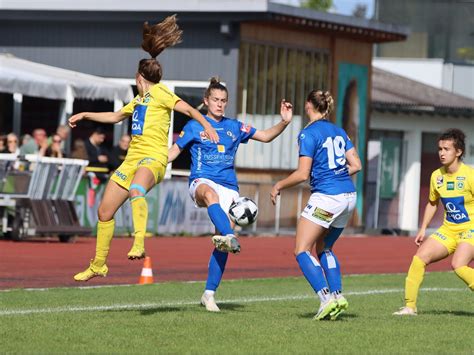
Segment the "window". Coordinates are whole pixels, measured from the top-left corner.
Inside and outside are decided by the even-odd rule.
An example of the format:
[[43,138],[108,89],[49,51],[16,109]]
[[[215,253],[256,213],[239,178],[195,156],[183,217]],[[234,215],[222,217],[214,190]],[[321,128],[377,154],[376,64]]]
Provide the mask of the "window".
[[301,115],[303,107],[300,102],[304,102],[307,93],[313,89],[328,90],[329,53],[312,50],[282,47],[266,44],[259,44],[243,42],[240,49],[239,66],[239,112],[250,114],[279,114],[280,99],[285,98],[295,104],[295,115]]
[[293,103],[294,109],[293,123],[285,131],[274,143],[264,144],[254,147],[250,144],[240,147],[237,162],[239,167],[258,168],[291,169],[296,167],[298,159],[296,141],[297,135],[306,122],[304,116],[304,105],[307,94],[313,89],[329,90],[329,55],[327,51],[302,48],[297,48],[266,43],[242,42],[239,53],[238,114],[239,119],[254,126],[258,129],[265,129],[279,122],[280,104],[281,99],[285,99]]

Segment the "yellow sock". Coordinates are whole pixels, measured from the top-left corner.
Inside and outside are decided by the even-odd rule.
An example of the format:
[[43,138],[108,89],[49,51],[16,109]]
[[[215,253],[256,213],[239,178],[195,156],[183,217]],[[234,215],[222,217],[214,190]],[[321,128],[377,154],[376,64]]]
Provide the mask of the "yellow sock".
[[97,226],[96,254],[94,259],[93,264],[98,267],[102,267],[105,263],[107,259],[110,247],[111,241],[114,233],[114,229],[115,223],[113,218],[109,221],[103,222],[99,220]]
[[468,286],[473,292],[474,290],[474,269],[468,266],[464,266],[457,268],[454,270],[458,277],[462,279]]
[[418,293],[421,284],[423,280],[426,265],[419,257],[415,255],[410,266],[406,279],[405,286],[405,300],[406,306],[416,310],[416,305]]
[[146,232],[148,212],[148,208],[146,200],[143,196],[132,198],[131,202],[132,212],[132,216],[134,228],[134,245],[140,246],[140,247],[144,248],[144,240]]

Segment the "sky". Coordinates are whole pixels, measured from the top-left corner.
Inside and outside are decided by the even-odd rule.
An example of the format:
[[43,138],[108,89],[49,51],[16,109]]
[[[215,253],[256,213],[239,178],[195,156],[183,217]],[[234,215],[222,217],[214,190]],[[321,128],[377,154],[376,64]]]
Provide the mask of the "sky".
[[[331,13],[332,12],[345,15],[351,15],[354,8],[359,3],[367,5],[367,18],[371,18],[373,16],[374,8],[374,4],[375,0],[333,0],[333,9],[331,9]],[[299,6],[300,0],[270,0],[274,2],[291,5],[295,6]]]

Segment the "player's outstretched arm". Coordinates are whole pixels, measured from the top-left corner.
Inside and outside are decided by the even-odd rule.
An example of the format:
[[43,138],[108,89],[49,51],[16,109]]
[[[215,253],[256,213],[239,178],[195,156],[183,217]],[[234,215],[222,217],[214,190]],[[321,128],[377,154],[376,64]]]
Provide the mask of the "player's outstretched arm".
[[273,187],[271,193],[270,192],[272,202],[275,206],[277,196],[279,195],[281,190],[297,185],[302,182],[306,181],[309,177],[311,169],[313,158],[306,156],[300,156],[299,161],[298,168],[286,178],[277,182]]
[[362,167],[360,158],[355,148],[350,148],[346,153],[346,157],[349,175],[353,175],[360,171]]
[[423,241],[425,236],[426,230],[428,226],[435,214],[437,210],[439,200],[435,201],[436,202],[430,201],[428,202],[425,208],[423,219],[421,227],[416,236],[415,240],[415,244],[419,246],[420,246]]
[[281,107],[280,112],[282,120],[274,126],[264,130],[257,130],[251,139],[266,143],[270,142],[280,135],[291,121],[293,114],[293,107],[291,103],[284,100],[281,101]]
[[114,124],[119,122],[123,120],[129,116],[128,114],[121,111],[114,112],[84,112],[76,114],[70,117],[68,121],[70,127],[75,128],[78,122],[82,120],[88,120],[97,122],[102,123]]
[[168,156],[168,163],[170,163],[172,162],[178,157],[182,150],[181,150],[179,146],[176,143],[172,145],[173,146],[169,149]]
[[182,113],[194,119],[201,124],[204,128],[206,136],[214,143],[219,143],[219,138],[216,131],[210,124],[202,115],[199,111],[194,108],[184,101],[180,100],[176,104],[174,108],[175,111]]

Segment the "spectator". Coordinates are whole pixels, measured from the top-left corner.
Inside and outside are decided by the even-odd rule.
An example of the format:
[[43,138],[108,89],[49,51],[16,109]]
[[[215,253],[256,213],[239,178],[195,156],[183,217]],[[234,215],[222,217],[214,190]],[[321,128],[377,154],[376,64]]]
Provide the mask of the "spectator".
[[7,135],[7,144],[6,148],[4,152],[7,153],[18,155],[20,154],[19,144],[17,135],[15,133],[11,133]]
[[45,156],[52,157],[60,158],[64,158],[65,154],[61,147],[61,143],[63,142],[61,138],[58,134],[54,134],[52,137],[52,141],[50,145],[48,147],[45,152]]
[[[64,153],[66,151],[66,147],[68,136],[69,138],[70,131],[70,127],[66,125],[59,125],[56,130],[55,134],[59,136],[61,139],[61,149]],[[53,139],[54,135],[48,138],[48,143],[50,146],[53,142]]]
[[109,163],[110,169],[113,170],[117,169],[122,163],[125,159],[130,144],[131,138],[128,134],[124,134],[120,139],[118,145],[113,148],[110,154],[110,158]]
[[88,157],[86,148],[84,140],[80,139],[76,139],[73,144],[73,149],[71,154],[71,158],[78,159],[88,160]]
[[106,149],[101,145],[105,140],[105,133],[101,127],[97,127],[90,136],[89,139],[85,141],[85,145],[87,152],[89,162],[89,166],[93,167],[106,168],[108,161],[108,157]]
[[70,127],[67,125],[59,125],[56,131],[56,134],[59,135],[62,140],[63,144],[68,139],[70,132]]
[[19,152],[23,155],[28,154],[38,154],[42,157],[44,155],[46,150],[48,147],[48,140],[45,129],[38,128],[33,131],[33,140],[29,140],[22,145]]
[[0,135],[0,153],[5,153],[6,151],[5,140],[5,136],[1,134]]

